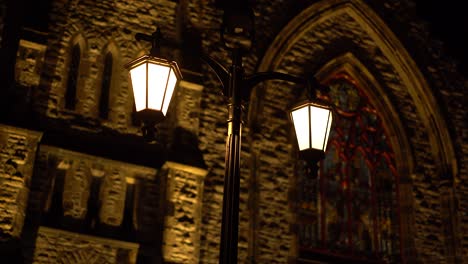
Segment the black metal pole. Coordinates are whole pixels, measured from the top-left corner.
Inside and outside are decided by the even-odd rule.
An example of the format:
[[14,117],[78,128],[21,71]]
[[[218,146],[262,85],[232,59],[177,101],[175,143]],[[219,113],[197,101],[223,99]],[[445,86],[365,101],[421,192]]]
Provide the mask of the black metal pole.
[[308,174],[310,178],[316,180],[318,178],[318,174],[319,166],[317,161],[315,160],[307,160],[308,170]]
[[223,208],[221,232],[220,254],[219,259],[219,264],[226,264],[237,263],[238,235],[239,211],[240,160],[241,143],[242,115],[241,93],[243,74],[242,57],[239,50],[232,50],[232,64],[229,70],[229,76],[228,97],[229,97],[227,126],[228,130],[226,142],[225,173],[225,178],[223,200]]

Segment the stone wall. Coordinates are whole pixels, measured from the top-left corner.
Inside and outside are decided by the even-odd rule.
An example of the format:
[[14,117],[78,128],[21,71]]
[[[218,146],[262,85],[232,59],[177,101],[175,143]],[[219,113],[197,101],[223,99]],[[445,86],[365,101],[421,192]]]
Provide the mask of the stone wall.
[[[404,205],[402,211],[409,217],[407,229],[414,231],[415,246],[411,240],[405,242],[412,249],[409,257],[429,261],[436,260],[449,263],[453,258],[461,259],[463,246],[455,246],[457,257],[444,250],[445,232],[440,227],[445,221],[442,216],[445,209],[439,201],[446,194],[439,191],[440,181],[448,167],[448,174],[454,174],[459,166],[459,177],[465,177],[463,158],[454,163],[456,157],[449,151],[440,156],[441,150],[434,149],[433,120],[441,117],[448,126],[438,128],[458,136],[446,137],[447,134],[436,135],[440,140],[456,147],[455,152],[460,157],[465,157],[466,135],[465,123],[461,118],[466,119],[466,111],[461,107],[464,87],[462,76],[456,76],[456,70],[449,60],[433,57],[442,52],[436,41],[432,41],[427,38],[419,39],[415,36],[428,36],[421,22],[415,18],[411,3],[396,1],[373,1],[371,5],[381,17],[390,20],[388,25],[397,35],[408,49],[418,65],[426,65],[427,54],[432,54],[432,62],[455,78],[450,81],[444,76],[446,87],[439,81],[432,79],[431,67],[420,67],[428,83],[429,90],[443,90],[450,86],[452,91],[442,92],[454,102],[451,110],[460,121],[451,121],[443,102],[435,109],[436,115],[421,111],[422,102],[413,97],[412,85],[404,84],[398,73],[401,69],[394,68],[380,49],[380,44],[374,42],[374,36],[362,29],[359,21],[355,21],[349,16],[335,17],[310,30],[306,36],[301,35],[301,43],[290,49],[277,69],[285,72],[298,74],[316,71],[330,60],[348,51],[357,55],[384,88],[389,100],[395,108],[398,119],[402,119],[404,130],[410,140],[411,152],[415,154],[415,166],[413,174],[405,172],[406,176],[413,179],[401,181],[405,185],[411,182],[410,196],[415,196],[415,204]],[[251,126],[260,126],[261,132],[252,135],[253,140],[259,138],[257,144],[255,140],[250,147],[261,146],[260,150],[252,149],[259,157],[251,155],[252,160],[281,160],[286,162],[291,156],[290,149],[291,135],[283,112],[286,105],[278,99],[291,98],[287,91],[276,86],[270,87],[269,92],[260,104],[265,107],[261,109],[263,117],[256,117]],[[221,151],[218,134],[222,133],[222,117],[213,114],[224,110],[220,106],[218,84],[215,78],[208,76],[205,92],[206,108],[201,117],[201,145],[210,168],[213,166],[215,175],[222,175],[221,158],[210,154]],[[259,13],[257,23],[263,26],[257,39],[264,40],[258,45],[266,47],[276,35],[281,26],[274,22],[287,21],[286,17],[293,17],[294,14],[283,15],[285,10],[299,13],[289,3],[257,1],[256,9]],[[266,189],[264,193],[260,193],[260,210],[256,214],[260,216],[265,212],[270,212],[258,222],[263,223],[270,221],[280,225],[287,237],[287,214],[282,213],[282,209],[268,208],[271,191]],[[207,35],[204,41],[205,47],[214,57],[224,61],[227,56],[219,48],[217,35]],[[208,16],[218,14],[208,6],[204,6],[203,11],[198,13],[205,15],[204,21],[193,18],[194,24],[202,26],[217,25],[219,21]],[[208,175],[206,183],[207,191],[206,197],[220,197],[218,182],[223,178]],[[266,250],[271,247],[275,251],[275,244],[279,246],[279,239],[266,237],[248,245]],[[259,180],[260,189],[267,187],[272,180],[267,175],[278,175],[271,161],[264,164],[265,181]],[[207,235],[212,239],[216,238],[209,233],[217,227],[211,227],[208,223],[218,217],[214,215],[206,215]],[[257,57],[253,55],[246,58],[247,72],[251,72]],[[458,233],[466,228],[462,221],[459,231],[451,231],[453,235],[448,235],[456,242]],[[206,252],[202,247],[202,253],[213,258],[217,253],[208,246]],[[269,146],[272,139],[284,141],[281,146]],[[219,204],[206,202],[207,210],[218,208]],[[249,159],[249,147],[245,146],[243,156],[244,161]],[[466,191],[460,190],[454,201],[462,200]],[[292,165],[283,165],[281,174],[290,175],[287,168]],[[463,188],[466,184],[456,185],[457,177],[453,177],[454,188]],[[456,208],[452,218],[465,215]],[[274,182],[280,181],[288,182],[287,177],[277,177]],[[280,195],[271,195],[285,203],[285,197]],[[241,239],[241,260],[244,253]],[[414,215],[416,230],[411,223]],[[433,98],[440,98],[436,91]],[[279,193],[284,193],[285,189],[278,189]],[[406,34],[409,25],[411,34]],[[402,201],[412,200],[401,197]],[[271,235],[266,230],[263,235]],[[193,9],[201,7],[194,4]],[[441,164],[437,168],[432,164]],[[270,215],[280,216],[275,218]]]
[[[468,202],[466,198],[468,174],[467,163],[468,152],[467,147],[467,140],[468,128],[466,120],[468,114],[465,107],[466,99],[467,75],[462,75],[456,58],[448,56],[442,41],[435,38],[430,32],[430,25],[415,15],[414,3],[410,1],[388,1],[387,5],[379,7],[369,3],[381,17],[385,17],[388,25],[395,32],[418,65],[421,71],[428,82],[435,97],[440,110],[443,114],[451,137],[443,137],[441,141],[452,141],[455,155],[447,163],[447,167],[438,171],[431,188],[437,191],[445,189],[444,185],[448,182],[448,191],[440,194],[445,201],[447,196],[452,197],[451,204],[456,205],[450,210],[451,221],[443,221],[443,225],[452,225],[452,220],[459,223],[450,237],[452,250],[445,251],[448,259],[456,259],[460,261],[468,256],[468,237],[461,234],[466,234],[468,229],[468,215],[463,208],[467,208]],[[431,225],[440,230],[434,220],[424,222],[424,225]],[[422,197],[421,192],[415,192],[415,196]],[[428,201],[433,199],[434,203],[439,203],[435,199],[425,197]],[[428,247],[427,252],[439,249]],[[442,217],[448,213],[442,212]],[[428,230],[427,237],[432,232]],[[391,13],[399,15],[387,15]],[[440,241],[444,239],[436,238]],[[433,240],[433,237],[427,239]]]
[[[41,235],[38,229],[40,225],[52,227],[59,233],[64,230],[79,233],[84,233],[103,238],[117,240],[130,240],[140,244],[133,254],[138,254],[155,258],[158,252],[154,250],[156,243],[160,243],[161,232],[158,227],[163,221],[162,215],[161,194],[163,187],[156,180],[157,169],[149,168],[103,158],[46,145],[41,145],[39,151],[31,195],[28,206],[28,224],[26,228],[28,234],[25,238],[25,244],[33,243]],[[60,246],[63,251],[73,251],[69,244],[74,239]],[[26,251],[25,255],[27,259],[34,254],[38,254],[36,249],[35,253]],[[54,245],[62,242],[53,240]],[[130,187],[133,191],[129,192]]]
[[22,86],[34,89],[39,85],[41,76],[42,66],[44,62],[44,57],[47,46],[24,40],[20,40],[16,62],[16,68],[15,75],[16,83]]
[[139,244],[106,239],[45,227],[40,227],[35,247],[36,248],[33,263],[76,263],[115,264],[135,264],[137,259],[138,245]]
[[[48,178],[49,182],[54,181],[53,177],[60,173],[64,175],[63,203],[64,215],[79,219],[84,219],[86,215],[91,190],[90,185],[93,177],[103,179],[100,187],[99,196],[100,210],[99,214],[100,222],[113,226],[119,226],[123,218],[127,185],[139,179],[143,181],[155,181],[156,169],[133,165],[98,157],[45,145],[40,146],[41,157],[47,156],[47,158],[54,161],[56,167],[49,167],[44,176]],[[52,195],[52,190],[50,185],[49,190],[49,196]],[[134,180],[127,181],[127,177]],[[146,215],[152,215],[150,212]]]
[[[35,102],[35,109],[51,118],[72,119],[79,116],[98,121],[99,125],[112,129],[121,133],[137,133],[138,129],[131,125],[131,113],[133,106],[133,100],[127,79],[128,74],[124,68],[124,64],[132,60],[140,53],[148,50],[148,43],[142,43],[134,40],[134,34],[140,32],[151,34],[159,23],[164,25],[163,33],[170,38],[174,34],[175,3],[170,1],[146,1],[142,2],[126,1],[104,1],[97,5],[93,2],[71,1],[52,1],[50,35],[41,85],[34,97],[39,99]],[[104,56],[109,44],[115,44],[116,48],[114,59],[111,96],[109,116],[109,120],[98,120],[98,105]],[[75,111],[67,111],[64,107],[64,96],[66,88],[71,49],[75,43],[80,43],[81,51],[81,58],[78,81],[77,103]]]
[[[310,20],[306,27],[302,27],[302,32],[295,32],[297,39],[278,47],[279,52],[275,54],[266,54],[272,57],[266,58],[265,69],[269,70],[273,69],[289,73],[316,72],[329,62],[345,53],[350,52],[363,64],[377,82],[384,87],[384,95],[380,94],[383,99],[387,96],[392,105],[397,109],[396,118],[401,119],[414,154],[415,164],[413,175],[399,175],[403,178],[412,176],[414,194],[416,199],[414,207],[415,223],[416,230],[414,236],[416,245],[410,258],[419,258],[424,261],[435,260],[446,263],[451,257],[443,249],[444,234],[440,226],[442,222],[442,208],[440,202],[441,193],[437,192],[442,175],[439,170],[452,165],[452,160],[448,159],[440,161],[439,151],[434,149],[432,123],[443,108],[436,108],[434,113],[426,113],[424,102],[418,98],[413,97],[417,88],[413,85],[405,82],[400,66],[393,65],[395,60],[390,61],[389,53],[385,49],[385,42],[377,42],[378,37],[374,33],[366,30],[370,27],[363,26],[365,19],[354,13],[345,10],[354,4],[347,5],[345,1],[336,1],[327,6],[332,10],[336,9],[336,15],[327,12],[325,1],[309,11],[320,13],[320,20]],[[264,107],[259,113],[265,115],[270,111],[276,117],[281,109],[286,105],[276,98],[284,98],[291,93],[280,86],[275,85],[268,89],[262,99]],[[261,132],[262,136],[271,134],[280,135],[280,139],[286,142],[289,134],[284,122],[285,118],[268,118],[268,124]],[[291,39],[290,32],[284,31],[277,39]],[[372,18],[372,11],[359,7],[367,16]],[[393,51],[403,57],[405,51],[396,47]],[[454,139],[442,137],[448,143]],[[427,114],[432,118],[428,123]],[[440,167],[432,165],[443,163]],[[261,147],[266,145],[262,140]],[[445,153],[449,158],[451,153]],[[407,245],[413,243],[408,240]],[[344,6],[341,10],[340,3]],[[377,20],[372,22],[378,24]],[[265,175],[272,172],[268,171]]]
[[0,125],[0,183],[1,187],[0,192],[0,241],[5,242],[12,240],[19,239],[23,228],[30,186],[38,142],[40,141],[42,134],[38,132],[4,125]]
[[[377,19],[384,19],[391,35],[392,31],[410,54],[408,61],[414,60],[431,90],[444,120],[450,133],[439,142],[432,142],[431,133],[445,128],[427,126],[439,117],[421,111],[421,104],[413,89],[403,77],[405,73],[376,39],[361,23],[361,18],[345,12],[317,18],[318,23],[292,37],[298,40],[285,50],[272,68],[294,74],[315,73],[327,63],[347,52],[354,54],[367,68],[385,93],[385,98],[395,110],[395,118],[400,120],[410,145],[410,153],[405,153],[414,159],[412,170],[405,172],[406,179],[399,181],[409,198],[414,198],[414,205],[410,201],[402,210],[408,218],[408,232],[407,250],[411,261],[432,262],[452,262],[468,254],[468,239],[467,235],[468,214],[462,210],[468,206],[467,189],[468,126],[466,120],[466,78],[458,75],[455,63],[444,56],[440,46],[432,40],[423,23],[417,19],[410,1],[383,0],[379,1],[356,1],[370,6],[368,14],[376,14]],[[222,12],[214,7],[212,1],[109,1],[73,1],[57,0],[53,2],[49,37],[40,84],[34,93],[36,111],[50,118],[73,122],[78,117],[85,117],[90,123],[122,133],[138,133],[137,128],[131,124],[132,97],[123,65],[148,48],[148,44],[134,41],[134,33],[141,32],[150,34],[159,24],[165,37],[172,43],[184,42],[183,30],[200,32],[204,52],[227,65],[229,61],[227,52],[222,48],[217,31],[221,22]],[[291,93],[290,86],[275,84],[254,90],[254,98],[245,113],[256,109],[244,128],[241,160],[242,164],[239,253],[239,262],[284,263],[294,259],[294,238],[290,228],[292,222],[287,195],[291,191],[294,159],[293,136],[284,110],[291,105],[301,92]],[[202,198],[199,259],[200,263],[217,263],[218,258],[224,169],[226,106],[217,77],[204,65],[201,89],[191,89],[175,111],[177,117],[172,122],[198,136],[197,142],[208,170],[202,194]],[[305,8],[311,5],[311,1],[273,1],[261,0],[256,2],[257,45],[252,54],[245,58],[246,73],[253,73],[262,59],[272,55],[265,54],[283,27]],[[116,46],[118,62],[113,82],[110,116],[108,120],[98,120],[97,115],[103,54],[110,42]],[[80,67],[78,102],[76,111],[65,110],[63,102],[67,80],[67,68],[71,46],[76,42],[82,43],[83,55]],[[454,146],[455,157],[432,147],[437,144]],[[166,256],[176,261],[186,261],[173,247]],[[181,230],[167,228],[175,237],[184,236]],[[347,1],[328,1],[331,7]],[[448,222],[452,225],[451,229],[441,229]],[[440,182],[441,178],[448,178],[448,185]],[[167,55],[172,56],[171,48],[165,48]],[[399,55],[405,50],[390,50]],[[441,161],[439,156],[452,157]],[[189,110],[188,105],[194,106],[197,110]],[[190,251],[197,252],[192,244]],[[182,14],[186,19],[177,19]]]
[[166,191],[167,211],[164,222],[163,249],[164,261],[172,263],[200,263],[199,249],[200,247],[201,213],[203,193],[203,184],[207,171],[197,168],[172,162],[168,162],[162,167],[166,172]]

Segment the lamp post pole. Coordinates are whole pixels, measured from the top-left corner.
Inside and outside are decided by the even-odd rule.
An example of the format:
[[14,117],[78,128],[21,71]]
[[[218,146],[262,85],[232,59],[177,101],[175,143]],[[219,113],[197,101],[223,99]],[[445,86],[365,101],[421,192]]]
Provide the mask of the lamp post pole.
[[232,64],[229,70],[229,81],[227,93],[229,99],[228,106],[228,116],[227,125],[228,129],[226,141],[225,172],[223,202],[220,254],[219,263],[237,263],[238,234],[239,212],[240,167],[241,138],[242,122],[242,98],[241,98],[243,74],[242,57],[240,50],[232,50]]
[[[242,120],[242,100],[246,99],[254,86],[261,82],[269,80],[281,80],[291,82],[298,84],[307,84],[308,93],[313,94],[316,90],[312,90],[311,83],[316,81],[314,80],[300,77],[278,72],[264,72],[254,73],[253,75],[245,76],[242,61],[242,49],[231,49],[232,63],[228,70],[223,67],[220,63],[205,54],[202,58],[211,68],[216,74],[224,88],[223,91],[225,96],[228,97],[228,113],[225,164],[225,169],[221,233],[219,264],[237,264],[238,240],[239,212],[240,167],[241,140]],[[305,158],[316,160],[322,156],[317,156],[316,151],[311,151],[300,152],[305,154]],[[324,87],[316,84],[315,82],[315,86],[323,89]]]
[[232,57],[232,63],[228,70],[209,56],[202,56],[203,60],[211,67],[221,81],[224,88],[224,95],[228,97],[228,110],[225,167],[224,185],[220,248],[219,263],[224,264],[232,264],[237,263],[238,239],[239,213],[240,166],[241,141],[242,123],[242,101],[246,95],[250,94],[250,90],[257,84],[263,81],[275,79],[289,81],[297,83],[305,83],[305,79],[294,76],[276,72],[267,72],[257,73],[246,78],[244,75],[244,69],[242,63],[242,49],[231,49]]

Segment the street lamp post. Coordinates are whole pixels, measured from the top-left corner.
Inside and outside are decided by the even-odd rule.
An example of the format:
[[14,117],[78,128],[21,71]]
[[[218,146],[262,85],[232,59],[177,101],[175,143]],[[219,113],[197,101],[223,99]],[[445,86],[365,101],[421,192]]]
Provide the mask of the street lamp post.
[[[316,98],[309,79],[278,72],[261,72],[246,77],[242,61],[243,55],[249,50],[253,40],[253,14],[250,8],[243,6],[225,8],[221,33],[221,38],[225,46],[231,52],[231,64],[228,69],[209,56],[201,56],[215,73],[221,82],[224,94],[228,99],[228,110],[226,148],[222,220],[219,263],[226,264],[237,263],[239,214],[240,157],[241,147],[242,117],[242,101],[247,98],[254,86],[261,82],[269,80],[280,80],[307,85],[311,97]],[[323,104],[318,104],[310,101],[296,107],[291,111],[290,116],[293,121],[301,154],[315,165],[323,157],[332,121],[331,109]],[[163,118],[165,114],[164,109],[149,108],[149,100],[157,100],[158,104],[167,109],[165,98],[149,98],[153,95],[165,95],[168,89],[172,93],[172,84],[178,81],[170,81],[171,76],[167,77],[167,73],[173,71],[178,80],[181,76],[176,64],[160,59],[154,59],[150,62],[160,61],[169,68],[164,71],[164,77],[159,80],[166,80],[165,84],[152,86],[162,90],[158,92],[149,93],[150,71],[141,70],[141,74],[131,74],[132,85],[141,85],[142,89],[133,87],[134,93],[141,93],[140,95],[134,94],[134,98],[146,98],[138,115],[143,119],[143,134],[153,131],[152,127]],[[158,31],[151,36],[136,34],[137,39],[150,41],[153,46],[152,51],[155,51],[160,35]],[[144,57],[134,61],[129,64],[130,71],[139,66]],[[318,118],[319,124],[312,124]],[[154,74],[160,74],[156,70]],[[145,79],[134,79],[141,77]]]

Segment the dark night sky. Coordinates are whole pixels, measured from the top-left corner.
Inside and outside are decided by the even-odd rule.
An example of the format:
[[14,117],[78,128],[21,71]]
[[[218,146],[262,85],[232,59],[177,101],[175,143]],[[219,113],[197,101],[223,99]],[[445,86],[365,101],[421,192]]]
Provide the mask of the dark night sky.
[[416,6],[419,14],[424,20],[428,21],[431,34],[436,38],[442,40],[444,43],[444,48],[447,54],[460,62],[460,69],[467,77],[468,73],[468,15],[464,6],[467,4],[462,0],[447,0],[443,1],[431,0],[417,0],[417,5]]

